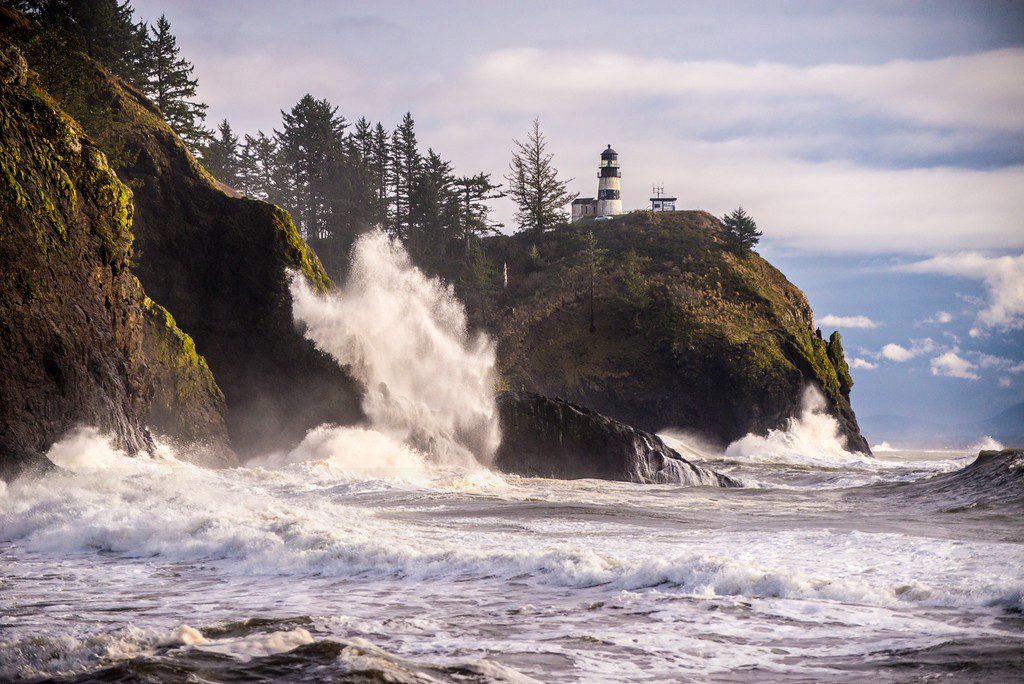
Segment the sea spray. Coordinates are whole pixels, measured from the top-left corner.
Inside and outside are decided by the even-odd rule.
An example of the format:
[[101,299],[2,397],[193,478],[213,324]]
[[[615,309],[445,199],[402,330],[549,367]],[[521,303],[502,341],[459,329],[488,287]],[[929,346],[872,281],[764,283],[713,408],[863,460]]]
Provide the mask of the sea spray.
[[448,285],[428,277],[414,266],[402,245],[377,229],[360,237],[353,247],[350,272],[340,291],[323,296],[314,293],[302,277],[293,275],[291,286],[294,318],[305,326],[305,336],[339,363],[348,367],[365,389],[362,406],[374,429],[429,454],[436,462],[466,466],[490,462],[500,441],[495,395],[495,349],[488,337],[469,332],[465,309]]
[[847,451],[847,442],[836,419],[827,413],[825,400],[816,388],[809,386],[803,393],[800,415],[789,419],[786,428],[782,430],[770,430],[766,436],[750,434],[730,444],[726,451],[726,457],[733,460],[763,463],[783,463],[824,467],[839,467],[852,465],[869,457]]

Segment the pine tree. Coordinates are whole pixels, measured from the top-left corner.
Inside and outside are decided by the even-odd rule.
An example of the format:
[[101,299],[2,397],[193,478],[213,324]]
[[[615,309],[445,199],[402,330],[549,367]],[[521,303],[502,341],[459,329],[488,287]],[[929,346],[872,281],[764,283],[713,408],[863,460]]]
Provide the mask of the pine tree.
[[603,262],[606,250],[599,248],[597,239],[592,230],[583,235],[583,247],[582,254],[584,266],[589,282],[589,333],[595,333],[597,329],[595,319],[595,294],[597,274]]
[[178,57],[179,51],[175,38],[170,31],[170,24],[162,14],[151,31],[148,62],[150,70],[148,92],[163,114],[165,120],[193,152],[200,150],[211,137],[211,133],[203,125],[208,105],[195,101],[198,80],[191,77],[195,67],[187,61]]
[[253,168],[247,172],[251,177],[252,197],[276,204],[294,212],[294,204],[290,199],[290,190],[289,175],[283,161],[279,143],[275,138],[268,136],[262,131],[257,131],[257,136],[245,135],[245,148],[251,150]]
[[565,208],[579,194],[568,192],[567,185],[572,179],[564,181],[558,179],[558,172],[552,164],[553,154],[547,152],[547,141],[540,129],[539,119],[535,119],[525,142],[514,140],[515,150],[506,179],[509,183],[509,193],[519,207],[516,216],[517,227],[522,231],[528,230],[542,232],[567,219]]
[[373,137],[373,131],[372,126],[368,120],[364,117],[360,117],[356,122],[350,137],[352,148],[355,153],[360,164],[367,166],[372,155]]
[[726,237],[733,250],[740,254],[747,254],[757,245],[762,234],[753,218],[746,213],[743,208],[739,207],[731,213],[724,216],[722,220],[725,227]]
[[241,162],[239,154],[239,138],[233,131],[228,121],[224,119],[218,126],[217,133],[203,151],[203,166],[218,180],[234,189],[238,189],[241,172]]
[[435,269],[445,257],[452,241],[458,238],[459,222],[459,203],[451,165],[430,148],[412,182],[412,189],[409,199],[409,223],[406,236],[414,255],[420,263]]
[[391,165],[389,138],[387,131],[379,121],[373,130],[371,148],[367,163],[369,173],[376,192],[376,201],[374,207],[374,223],[382,226],[386,225],[390,212],[391,201],[388,184],[388,171]]
[[489,173],[479,173],[473,176],[466,176],[455,179],[454,184],[458,190],[461,209],[460,214],[465,253],[469,254],[471,236],[498,232],[503,224],[491,222],[490,217],[490,207],[486,202],[507,196],[507,193],[501,191],[501,184],[493,184]]
[[239,148],[237,185],[233,187],[247,197],[255,197],[257,192],[260,173],[254,143],[252,136],[246,135],[243,142]]
[[147,84],[147,29],[144,23],[135,21],[133,8],[128,0],[121,2],[114,0],[30,0],[26,2],[16,3],[15,7],[36,17],[45,27],[59,31],[72,48],[81,50],[134,87],[145,91]]
[[329,200],[332,192],[328,186],[338,164],[346,151],[345,130],[348,125],[343,117],[337,114],[337,108],[325,99],[318,100],[307,94],[288,112],[282,111],[283,127],[277,134],[284,158],[288,164],[294,193],[296,217],[307,238],[325,240],[328,236]]
[[422,158],[418,150],[414,121],[408,111],[402,121],[393,133],[390,147],[391,175],[391,185],[393,189],[393,215],[390,228],[395,235],[403,238],[407,235],[412,222],[411,211],[411,196],[415,180],[422,163]]

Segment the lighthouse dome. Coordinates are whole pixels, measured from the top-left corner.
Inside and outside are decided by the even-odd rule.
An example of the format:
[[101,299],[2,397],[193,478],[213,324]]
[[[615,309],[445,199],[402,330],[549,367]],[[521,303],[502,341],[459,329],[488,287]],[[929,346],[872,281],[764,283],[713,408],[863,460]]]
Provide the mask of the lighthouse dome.
[[616,158],[618,155],[616,151],[612,149],[610,143],[605,150],[601,154],[601,158],[604,159]]

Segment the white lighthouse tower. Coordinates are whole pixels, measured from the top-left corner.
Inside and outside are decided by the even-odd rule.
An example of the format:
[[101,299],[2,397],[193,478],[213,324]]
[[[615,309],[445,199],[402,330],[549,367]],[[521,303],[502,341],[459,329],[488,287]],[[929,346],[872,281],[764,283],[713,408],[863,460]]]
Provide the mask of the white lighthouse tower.
[[597,202],[597,217],[622,215],[622,206],[620,194],[620,171],[618,161],[618,155],[609,144],[601,154],[601,163],[598,175],[599,179],[599,188]]

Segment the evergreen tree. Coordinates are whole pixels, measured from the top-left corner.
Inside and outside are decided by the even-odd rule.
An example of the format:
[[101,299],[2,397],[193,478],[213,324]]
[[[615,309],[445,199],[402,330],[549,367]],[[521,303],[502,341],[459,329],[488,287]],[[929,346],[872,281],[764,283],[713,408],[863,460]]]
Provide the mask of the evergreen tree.
[[328,223],[331,197],[335,194],[328,185],[336,178],[337,167],[345,153],[345,131],[347,124],[344,118],[337,114],[337,108],[325,99],[318,100],[307,94],[288,112],[282,111],[283,127],[277,134],[283,156],[289,168],[296,217],[307,239],[327,239],[329,231]]
[[238,173],[236,189],[247,197],[256,197],[260,173],[253,137],[246,135],[239,149],[238,158]]
[[742,254],[748,253],[757,245],[762,234],[753,218],[746,213],[743,208],[739,207],[731,213],[724,216],[722,220],[725,227],[726,237],[731,246],[737,253]]
[[148,92],[163,114],[165,120],[193,152],[200,150],[212,135],[203,125],[208,105],[195,101],[197,85],[197,79],[191,77],[195,66],[178,56],[180,50],[177,46],[176,39],[170,32],[170,24],[162,14],[151,31],[148,62],[150,70]]
[[491,222],[490,217],[490,207],[486,202],[507,196],[507,193],[501,191],[501,184],[492,183],[490,174],[479,173],[473,176],[466,176],[455,179],[454,184],[458,191],[461,209],[460,214],[465,252],[468,256],[471,242],[471,236],[498,232],[502,224]]
[[422,163],[422,158],[418,150],[414,121],[408,111],[402,121],[393,133],[390,148],[390,163],[391,184],[393,191],[393,214],[390,227],[392,233],[400,237],[406,237],[412,223],[411,208],[411,197],[415,181]]
[[451,165],[431,149],[420,164],[421,168],[415,175],[409,199],[409,216],[410,224],[407,229],[407,240],[413,253],[420,263],[436,271],[440,263],[450,250],[452,242],[458,239],[459,221],[459,202]]
[[368,120],[364,117],[360,117],[355,123],[351,137],[351,142],[352,148],[355,153],[360,164],[367,166],[372,155],[373,137],[373,131],[372,126]]
[[517,227],[522,231],[529,230],[542,232],[567,219],[565,208],[579,194],[568,192],[567,185],[571,180],[563,181],[558,179],[558,172],[552,164],[553,154],[547,152],[547,141],[540,129],[539,119],[535,119],[525,142],[514,140],[515,149],[506,179],[509,183],[509,193],[519,207],[516,216]]
[[289,181],[287,170],[283,163],[280,147],[276,139],[267,135],[262,131],[258,131],[256,136],[246,135],[244,149],[249,151],[248,155],[243,155],[243,160],[251,159],[251,161],[243,164],[242,174],[251,188],[249,196],[276,204],[290,211],[294,211],[294,204],[290,202]]
[[148,49],[147,30],[144,23],[135,21],[133,8],[128,0],[121,2],[114,0],[29,0],[15,3],[15,7],[37,18],[46,28],[61,32],[62,42],[67,42],[69,48],[83,51],[134,87],[145,91],[147,84],[148,62]]
[[217,133],[203,151],[203,166],[218,180],[234,189],[239,189],[241,172],[241,160],[239,154],[239,138],[233,131],[228,121],[224,119],[218,126]]
[[583,247],[582,254],[584,266],[589,283],[589,333],[595,333],[597,329],[595,319],[595,294],[597,274],[602,264],[606,251],[600,248],[592,230],[583,235]]
[[379,121],[373,129],[371,147],[367,160],[367,166],[370,177],[376,192],[376,201],[374,205],[374,223],[380,225],[386,225],[390,211],[391,202],[388,185],[388,171],[391,165],[390,154],[389,136],[383,125]]

